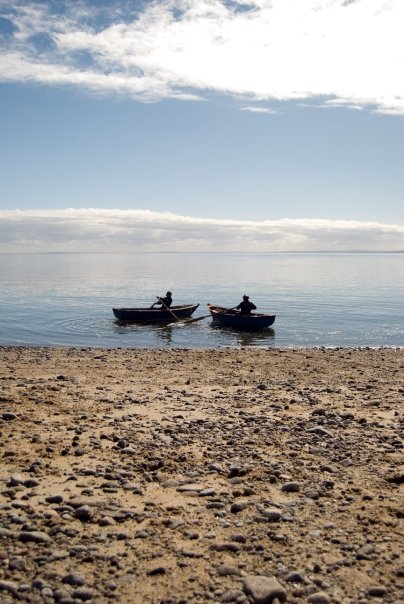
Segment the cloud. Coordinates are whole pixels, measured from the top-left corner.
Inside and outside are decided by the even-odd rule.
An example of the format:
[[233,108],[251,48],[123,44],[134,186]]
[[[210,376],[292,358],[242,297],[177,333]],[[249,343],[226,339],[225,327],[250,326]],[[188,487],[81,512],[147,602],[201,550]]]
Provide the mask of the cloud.
[[292,219],[252,221],[205,219],[141,210],[93,209],[40,210],[0,210],[0,252],[63,252],[178,251],[184,252],[203,251],[219,251],[277,252],[300,251],[306,252],[327,251],[404,251],[404,226],[365,222],[336,220]]
[[244,106],[246,107],[241,107],[241,110],[244,111],[255,113],[273,114],[274,115],[279,114],[279,112],[270,108],[266,107],[256,106]]
[[120,0],[112,0],[107,7],[83,0],[75,2],[52,1],[43,2],[0,0],[0,42],[2,46],[2,58],[0,62],[0,82],[32,82],[50,85],[71,85],[91,92],[127,96],[145,102],[169,98],[192,99],[205,98],[212,92],[229,95],[243,103],[269,103],[280,100],[337,99],[332,106],[354,108],[370,107],[374,111],[396,115],[404,115],[404,82],[402,75],[404,4],[401,0],[301,0],[162,0],[132,4],[139,9],[130,11],[131,4]]

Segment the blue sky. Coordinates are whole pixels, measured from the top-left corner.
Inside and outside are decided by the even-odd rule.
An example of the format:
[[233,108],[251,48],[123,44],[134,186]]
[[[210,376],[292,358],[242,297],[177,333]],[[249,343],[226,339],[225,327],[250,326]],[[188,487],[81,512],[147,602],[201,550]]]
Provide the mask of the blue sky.
[[127,250],[230,251],[404,250],[404,84],[402,75],[404,4],[399,0],[251,0],[197,0],[37,2],[0,0],[0,251],[123,251]]

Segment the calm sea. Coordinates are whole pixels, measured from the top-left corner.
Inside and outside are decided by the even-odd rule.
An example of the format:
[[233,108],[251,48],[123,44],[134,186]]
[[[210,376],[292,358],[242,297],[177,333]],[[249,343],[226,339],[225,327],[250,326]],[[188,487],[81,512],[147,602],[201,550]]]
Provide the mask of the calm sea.
[[[228,346],[302,347],[325,346],[404,346],[404,254],[273,254],[179,253],[107,254],[0,254],[0,345],[35,345],[122,348],[177,347],[206,348]],[[214,327],[209,319],[183,326],[121,326],[114,320],[112,306],[147,306],[169,289],[173,292],[174,304],[200,302],[194,317],[207,315],[206,302],[230,307],[239,303],[243,294],[247,293],[260,311],[276,314],[274,327],[260,333],[241,333]]]

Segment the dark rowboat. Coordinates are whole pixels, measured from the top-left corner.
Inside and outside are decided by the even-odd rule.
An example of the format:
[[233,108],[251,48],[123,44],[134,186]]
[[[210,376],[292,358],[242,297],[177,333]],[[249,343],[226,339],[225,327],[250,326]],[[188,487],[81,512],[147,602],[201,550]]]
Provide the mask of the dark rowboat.
[[169,310],[162,308],[113,308],[112,310],[114,315],[119,321],[124,322],[155,323],[167,323],[175,321],[175,317],[178,319],[185,319],[191,316],[199,305],[199,304],[189,304],[185,305],[173,306]]
[[214,321],[225,326],[235,328],[235,329],[256,330],[264,329],[270,326],[274,323],[276,315],[271,315],[255,313],[252,313],[248,315],[244,315],[233,309],[229,309],[222,307],[208,304],[208,308]]

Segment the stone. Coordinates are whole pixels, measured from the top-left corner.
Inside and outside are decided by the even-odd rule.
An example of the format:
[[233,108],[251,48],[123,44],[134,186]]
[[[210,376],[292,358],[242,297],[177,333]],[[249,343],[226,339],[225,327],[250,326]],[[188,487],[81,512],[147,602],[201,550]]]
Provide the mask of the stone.
[[87,522],[91,520],[92,518],[92,512],[91,508],[87,505],[85,505],[78,507],[75,511],[74,516],[83,522]]
[[87,588],[82,587],[77,589],[74,592],[74,597],[79,600],[84,601],[88,601],[93,599],[93,591]]
[[331,437],[333,436],[331,432],[327,430],[322,426],[315,426],[313,427],[308,429],[307,432],[310,434],[316,434],[320,436],[324,436]]
[[295,492],[299,492],[300,490],[300,485],[296,482],[287,482],[282,485],[281,490],[284,492],[290,493]]
[[129,455],[133,456],[136,455],[136,449],[129,446],[119,450],[121,454]]
[[371,559],[371,555],[375,550],[374,546],[370,544],[365,544],[358,549],[356,553],[356,558],[359,560],[367,560]]
[[146,574],[149,576],[163,575],[166,574],[166,570],[165,567],[161,566],[148,570]]
[[314,500],[318,500],[320,496],[319,492],[317,490],[313,489],[309,489],[303,493],[308,498]]
[[63,496],[61,495],[51,495],[44,498],[47,503],[54,504],[59,504],[63,502]]
[[282,513],[279,509],[275,508],[268,508],[263,510],[262,511],[262,516],[266,518],[270,522],[276,522],[280,521],[282,517]]
[[221,576],[239,576],[240,574],[240,569],[236,567],[227,565],[221,565],[218,569],[218,575]]
[[27,566],[26,561],[23,557],[19,556],[15,556],[11,558],[8,566],[9,570],[16,570],[26,572],[27,570]]
[[213,496],[216,494],[214,489],[212,488],[207,488],[198,492],[199,497],[206,497]]
[[38,481],[34,479],[30,478],[25,480],[24,481],[24,486],[28,488],[34,488],[40,484],[39,481]]
[[60,602],[63,600],[68,599],[71,597],[68,591],[65,589],[59,587],[53,591],[53,596],[56,601],[56,602]]
[[293,583],[299,583],[304,582],[304,578],[301,573],[300,573],[296,571],[292,571],[285,576],[285,581]]
[[6,528],[0,527],[0,538],[8,538],[15,539],[19,536],[18,533]]
[[330,604],[331,600],[328,594],[322,591],[319,591],[312,594],[307,598],[307,602],[310,604]]
[[399,577],[404,577],[404,565],[403,565],[401,566],[400,566],[396,569],[395,574]]
[[235,553],[239,551],[240,550],[240,546],[235,543],[218,543],[216,544],[212,544],[211,546],[211,550],[220,552],[229,551]]
[[370,586],[367,590],[367,595],[371,597],[381,598],[385,596],[387,594],[387,590],[384,586],[378,585],[373,585],[375,586]]
[[86,581],[84,577],[79,573],[75,572],[67,575],[63,577],[62,582],[73,586],[82,586],[86,584]]
[[110,516],[104,516],[99,520],[98,524],[101,526],[111,526],[116,524],[116,522],[114,518]]
[[243,502],[236,502],[232,504],[230,510],[233,513],[238,513],[242,511],[246,508],[248,504]]
[[243,596],[245,597],[242,591],[237,589],[233,589],[224,593],[221,597],[220,601],[224,603],[235,602],[239,602],[242,600]]
[[6,485],[12,487],[24,484],[24,479],[21,474],[17,473],[12,473]]
[[2,414],[2,419],[6,421],[10,421],[16,419],[17,415],[11,412],[5,412],[3,413]]
[[53,591],[51,587],[45,586],[41,591],[41,597],[45,600],[48,598],[52,598],[53,596]]
[[257,575],[247,575],[244,579],[244,589],[247,594],[251,596],[255,604],[271,604],[276,597],[282,604],[286,599],[286,591],[280,584],[275,577],[271,576]]
[[0,581],[0,590],[2,590],[11,593],[16,599],[20,599],[18,592],[18,587],[14,582],[7,580],[3,579],[1,580]]
[[51,541],[51,537],[47,533],[40,531],[22,531],[19,535],[19,540],[23,542],[47,543]]
[[247,542],[247,538],[242,534],[236,533],[230,536],[231,541],[237,542],[240,543],[245,543]]

